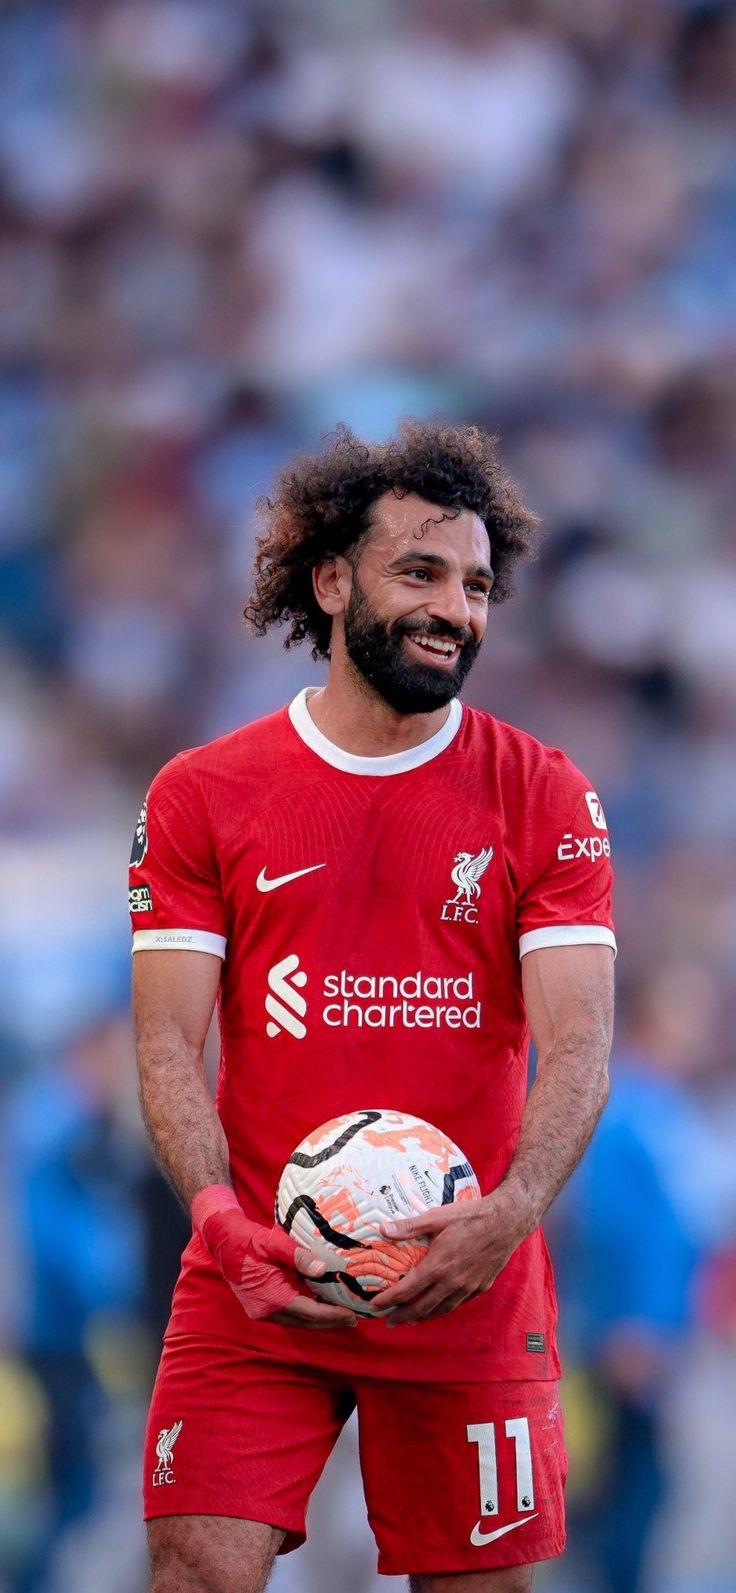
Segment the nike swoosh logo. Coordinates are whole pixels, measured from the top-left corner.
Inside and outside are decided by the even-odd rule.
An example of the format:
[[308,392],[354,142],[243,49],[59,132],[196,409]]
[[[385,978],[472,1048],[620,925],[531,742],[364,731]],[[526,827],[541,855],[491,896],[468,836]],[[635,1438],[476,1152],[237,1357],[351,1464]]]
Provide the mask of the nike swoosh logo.
[[271,879],[267,878],[265,868],[262,869],[257,879],[256,884],[258,891],[263,893],[272,891],[287,883],[324,867],[326,863],[321,863]]
[[494,1541],[532,1520],[536,1518],[538,1511],[530,1515],[499,1528],[489,1533],[480,1532],[481,1521],[477,1523],[470,1535],[470,1541],[473,1546],[481,1547]]

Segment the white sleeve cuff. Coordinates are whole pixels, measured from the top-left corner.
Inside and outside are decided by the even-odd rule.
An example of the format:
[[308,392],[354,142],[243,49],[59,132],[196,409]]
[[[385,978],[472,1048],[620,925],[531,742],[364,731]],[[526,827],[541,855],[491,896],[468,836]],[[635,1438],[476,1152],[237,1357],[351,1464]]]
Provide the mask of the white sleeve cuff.
[[617,949],[616,940],[612,931],[603,925],[549,925],[521,935],[519,945],[520,958],[529,952],[542,948],[586,944],[601,944],[611,947],[615,956]]
[[132,953],[147,950],[167,950],[176,949],[208,953],[225,959],[227,943],[226,937],[212,932],[196,929],[161,928],[134,931]]

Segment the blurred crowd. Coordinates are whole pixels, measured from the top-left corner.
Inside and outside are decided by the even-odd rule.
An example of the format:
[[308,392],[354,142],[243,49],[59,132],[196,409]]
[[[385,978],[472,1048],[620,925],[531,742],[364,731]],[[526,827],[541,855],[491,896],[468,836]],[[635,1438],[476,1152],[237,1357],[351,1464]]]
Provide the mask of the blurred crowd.
[[[0,12],[0,867],[5,880],[0,949],[0,1593],[140,1593],[145,1581],[137,1499],[140,1423],[185,1222],[152,1167],[137,1119],[127,1008],[129,950],[124,883],[130,837],[149,778],[170,755],[275,707],[321,674],[308,656],[244,634],[240,618],[257,527],[255,504],[293,449],[310,448],[340,419],[368,437],[386,436],[401,415],[441,412],[500,432],[504,459],[545,525],[538,556],[510,606],[496,610],[468,698],[569,752],[605,800],[618,868],[619,1010],[612,1102],[592,1149],[549,1220],[561,1281],[571,1456],[571,1551],[540,1585],[568,1593],[735,1593],[736,1535],[727,1489],[736,1409],[736,1024],[736,9],[726,0],[333,0],[69,0],[63,5],[27,3]],[[354,1593],[373,1589],[372,1552],[353,1491],[340,1503],[318,1500],[323,1542],[280,1565],[273,1587]],[[331,1488],[352,1487],[348,1460]]]

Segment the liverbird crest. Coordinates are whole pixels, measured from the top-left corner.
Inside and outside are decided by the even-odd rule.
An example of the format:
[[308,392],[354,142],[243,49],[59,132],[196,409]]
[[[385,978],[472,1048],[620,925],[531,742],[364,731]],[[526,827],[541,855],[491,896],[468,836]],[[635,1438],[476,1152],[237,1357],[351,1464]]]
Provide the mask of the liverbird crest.
[[474,855],[466,851],[461,851],[455,855],[455,865],[451,871],[452,882],[458,887],[453,901],[458,903],[462,900],[469,905],[481,894],[479,881],[493,857],[493,847],[491,846]]
[[156,1445],[156,1451],[158,1458],[158,1470],[167,1470],[173,1465],[173,1448],[182,1429],[183,1421],[179,1420],[168,1429],[164,1428],[160,1430]]

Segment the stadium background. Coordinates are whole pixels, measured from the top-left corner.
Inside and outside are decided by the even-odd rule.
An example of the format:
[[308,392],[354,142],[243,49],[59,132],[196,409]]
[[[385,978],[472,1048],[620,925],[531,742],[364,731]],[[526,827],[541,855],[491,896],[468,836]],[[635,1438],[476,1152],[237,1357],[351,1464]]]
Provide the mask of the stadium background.
[[[0,1232],[0,1588],[3,1593],[139,1593],[145,1583],[137,1498],[140,1426],[182,1225],[151,1164],[137,1120],[127,1002],[129,962],[124,873],[133,825],[149,778],[168,756],[277,705],[319,674],[306,655],[242,636],[240,614],[253,548],[253,504],[289,454],[341,419],[378,438],[403,414],[441,412],[500,430],[505,459],[547,527],[540,557],[509,607],[496,611],[468,698],[570,752],[602,792],[617,855],[620,1000],[612,1104],[591,1153],[550,1219],[562,1294],[571,1469],[571,1551],[539,1580],[552,1593],[735,1593],[733,1451],[736,1422],[736,1210],[733,974],[736,961],[736,274],[736,12],[697,0],[488,0],[297,1],[73,0],[64,5],[6,4],[0,23],[0,875]],[[275,1592],[368,1593],[377,1586],[349,1438],[314,1506],[314,1545],[277,1568]]]

